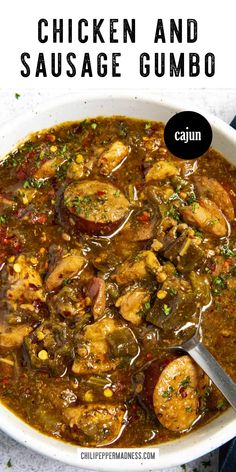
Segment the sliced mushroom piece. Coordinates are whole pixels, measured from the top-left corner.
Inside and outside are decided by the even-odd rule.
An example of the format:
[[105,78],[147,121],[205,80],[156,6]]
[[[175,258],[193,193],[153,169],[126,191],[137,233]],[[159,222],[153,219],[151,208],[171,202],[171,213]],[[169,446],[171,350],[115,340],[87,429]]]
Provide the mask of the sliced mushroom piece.
[[176,359],[168,364],[161,373],[154,390],[153,397],[153,404],[156,415],[161,424],[166,428],[175,432],[180,432],[189,430],[192,426],[200,417],[199,407],[201,395],[206,394],[206,387],[209,383],[208,379],[205,375],[205,381],[203,382],[204,375],[202,371],[191,359],[187,354]]
[[225,215],[227,219],[231,222],[234,220],[235,216],[234,208],[231,200],[228,193],[220,183],[216,179],[203,176],[197,176],[193,179],[199,196],[206,197],[215,203]]
[[74,407],[70,407],[64,410],[64,414],[63,415],[65,420],[73,431],[77,431],[82,440],[83,444],[90,446],[102,446],[111,444],[118,438],[125,426],[126,410],[124,406],[119,404],[104,404],[94,403],[89,405],[81,405]]
[[79,252],[78,254],[74,253],[75,254],[70,254],[63,257],[55,264],[48,274],[45,282],[45,286],[48,291],[52,291],[62,285],[63,281],[66,279],[70,279],[77,275],[84,267],[86,263],[85,259]]
[[151,167],[147,173],[145,178],[146,182],[155,181],[161,181],[179,174],[179,171],[175,165],[170,162],[162,160],[157,162]]
[[140,288],[130,291],[118,298],[116,302],[115,306],[118,307],[123,318],[128,321],[137,326],[138,326],[142,323],[145,312],[146,304],[150,305],[149,304],[150,298],[150,293],[146,290]]
[[129,148],[120,141],[116,141],[107,150],[102,153],[98,160],[98,165],[100,169],[101,174],[105,175],[109,175],[110,173],[115,171],[121,164],[128,155],[129,153]]
[[86,296],[87,296],[91,299],[92,303],[92,309],[93,315],[95,320],[101,316],[104,312],[106,304],[106,286],[104,280],[98,277],[93,277],[91,281],[89,283],[86,290]]
[[187,223],[214,235],[218,237],[222,237],[227,235],[228,231],[227,223],[222,213],[216,204],[212,201],[207,198],[200,198],[198,202],[195,202],[191,205],[183,207],[181,211],[183,218]]

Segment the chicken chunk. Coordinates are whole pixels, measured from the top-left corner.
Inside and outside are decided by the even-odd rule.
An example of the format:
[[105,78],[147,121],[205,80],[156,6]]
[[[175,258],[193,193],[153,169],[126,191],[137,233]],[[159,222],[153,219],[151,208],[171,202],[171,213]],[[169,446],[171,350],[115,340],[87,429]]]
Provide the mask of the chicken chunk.
[[66,161],[63,157],[59,157],[57,156],[42,163],[42,164],[37,170],[34,174],[34,178],[39,179],[47,178],[51,178],[55,176],[59,167]]
[[194,180],[198,195],[202,197],[207,197],[216,204],[230,222],[234,220],[235,216],[234,209],[232,202],[227,192],[224,188],[218,181],[213,178],[209,178],[205,176],[197,176]]
[[149,170],[145,178],[146,182],[153,181],[153,180],[157,181],[161,181],[179,174],[179,171],[175,165],[170,162],[162,160],[155,163]]
[[0,211],[5,209],[14,207],[16,203],[15,201],[1,194],[0,195]]
[[18,303],[23,304],[28,302],[29,305],[35,301],[45,301],[45,296],[42,285],[42,280],[40,275],[37,271],[31,264],[25,255],[22,254],[12,263],[9,264],[7,268],[6,281],[7,288],[6,293],[6,298],[11,307],[16,308]]
[[118,364],[118,360],[110,360],[108,355],[109,353],[109,346],[106,339],[107,336],[115,331],[119,325],[113,318],[103,318],[90,325],[86,326],[84,330],[84,335],[79,344],[78,349],[78,355],[75,360],[72,367],[73,373],[78,374],[100,373],[114,370]]
[[146,303],[149,303],[150,297],[150,293],[142,289],[138,288],[125,294],[120,297],[116,302],[116,307],[120,307],[120,313],[125,320],[129,321],[133,324],[137,326],[142,323],[142,317],[144,313]]
[[67,178],[71,179],[72,180],[78,180],[82,178],[84,174],[84,166],[83,162],[81,163],[72,162],[68,168],[67,173]]
[[117,141],[111,145],[108,150],[103,152],[99,158],[98,163],[99,168],[100,166],[100,172],[104,175],[108,175],[113,172],[120,166],[124,159],[128,156],[129,152],[129,148],[121,142]]
[[62,257],[59,261],[58,260],[50,271],[46,279],[45,284],[47,291],[51,291],[57,288],[62,285],[62,284],[65,279],[72,278],[78,274],[84,267],[86,262],[83,256],[79,253],[73,253]]
[[74,407],[70,407],[64,410],[64,420],[68,423],[70,428],[73,428],[73,432],[77,430],[79,435],[86,441],[88,446],[102,446],[111,444],[119,437],[125,425],[126,411],[125,407],[123,405],[115,404],[102,404],[94,403],[96,404],[85,405],[81,405]]
[[92,303],[92,309],[93,315],[95,320],[102,315],[103,315],[105,309],[106,303],[106,286],[104,280],[98,277],[93,277],[91,281],[89,283],[86,291],[86,295],[91,299]]
[[184,221],[191,225],[193,225],[200,229],[201,229],[218,237],[222,237],[227,235],[228,230],[226,221],[223,215],[217,205],[212,201],[207,198],[200,198],[198,203],[193,203],[192,205],[186,206],[181,211]]
[[57,312],[55,313],[62,316],[66,319],[80,319],[85,313],[86,303],[85,305],[85,300],[81,292],[77,289],[73,288],[69,286],[63,286],[57,294],[52,297],[51,303],[49,303],[52,313]]
[[155,412],[161,424],[168,429],[175,432],[188,430],[198,418],[199,414],[200,397],[205,395],[209,384],[209,379],[203,372],[191,359],[187,354],[176,359],[168,364],[161,373],[154,390],[153,397],[153,403]]
[[148,276],[148,272],[154,273],[156,276],[158,281],[162,282],[166,278],[162,267],[155,254],[151,251],[147,250],[148,251],[142,251],[138,254],[134,260],[127,260],[122,264],[118,268],[115,274],[114,273],[114,278],[118,284],[126,284],[134,281],[135,280],[140,280]]
[[19,325],[17,326],[6,327],[4,326],[0,326],[0,348],[16,348],[20,347],[23,343],[25,335],[26,337],[32,330],[31,326],[26,325]]

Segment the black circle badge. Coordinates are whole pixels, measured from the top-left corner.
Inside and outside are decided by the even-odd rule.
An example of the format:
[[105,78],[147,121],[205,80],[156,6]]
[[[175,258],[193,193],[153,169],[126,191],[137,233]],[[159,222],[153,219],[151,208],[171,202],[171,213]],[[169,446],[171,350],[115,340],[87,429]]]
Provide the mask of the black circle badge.
[[183,111],[185,112],[180,112],[175,115],[166,123],[164,131],[164,138],[166,146],[171,153],[175,156],[184,159],[189,160],[197,158],[204,154],[210,147],[212,140],[212,129],[206,118],[200,114],[192,111]]

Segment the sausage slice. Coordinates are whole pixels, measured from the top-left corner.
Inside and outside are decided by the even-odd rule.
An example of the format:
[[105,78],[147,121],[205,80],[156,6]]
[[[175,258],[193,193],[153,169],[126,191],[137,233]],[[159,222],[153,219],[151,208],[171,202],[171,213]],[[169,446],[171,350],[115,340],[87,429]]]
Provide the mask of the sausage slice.
[[172,431],[187,431],[199,417],[198,411],[199,407],[200,396],[206,394],[206,388],[209,384],[208,378],[203,372],[191,359],[187,354],[176,359],[168,364],[162,372],[155,387],[153,395],[153,406],[158,419],[163,426]]
[[82,231],[94,234],[108,234],[115,230],[122,222],[128,213],[129,207],[129,202],[121,191],[111,184],[95,180],[85,180],[87,181],[74,182],[67,186],[64,193],[64,205],[70,217],[70,222],[78,227]]

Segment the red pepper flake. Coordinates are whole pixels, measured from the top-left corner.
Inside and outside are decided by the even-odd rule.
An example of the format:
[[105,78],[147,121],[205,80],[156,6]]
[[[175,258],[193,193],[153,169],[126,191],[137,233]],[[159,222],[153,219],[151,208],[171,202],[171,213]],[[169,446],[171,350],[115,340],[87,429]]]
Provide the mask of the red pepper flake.
[[182,398],[186,398],[188,394],[187,393],[185,389],[186,388],[182,386],[182,387],[179,388],[179,392]]
[[10,381],[9,378],[3,378],[2,383],[4,385],[8,385]]
[[148,360],[152,360],[153,358],[153,354],[151,353],[147,353],[146,356],[147,361]]
[[107,193],[104,191],[97,191],[97,195],[99,196],[103,196]]
[[150,213],[146,211],[145,210],[142,214],[137,216],[137,219],[142,222],[145,223],[147,223],[150,219]]

